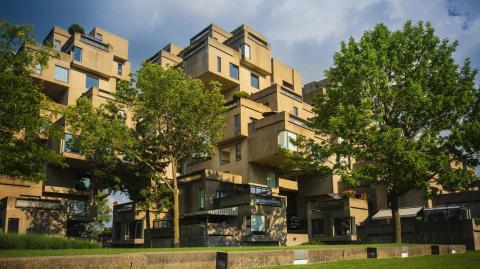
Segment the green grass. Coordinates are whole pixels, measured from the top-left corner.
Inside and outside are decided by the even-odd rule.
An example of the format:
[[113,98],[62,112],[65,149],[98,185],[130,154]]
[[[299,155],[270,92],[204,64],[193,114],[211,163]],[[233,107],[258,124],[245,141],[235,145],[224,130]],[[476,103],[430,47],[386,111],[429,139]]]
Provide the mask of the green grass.
[[203,247],[181,248],[109,248],[87,249],[20,249],[9,249],[0,251],[0,257],[16,257],[39,256],[54,256],[77,255],[92,255],[113,254],[128,253],[151,252],[161,252],[184,251],[224,251],[228,252],[237,251],[249,251],[272,250],[304,249],[326,248],[365,247],[374,247],[399,246],[396,244],[380,244],[360,245],[315,245],[287,246],[280,247],[276,246],[256,246],[234,247]]
[[100,244],[88,241],[69,238],[52,236],[30,233],[24,234],[4,233],[0,232],[0,250],[10,251],[14,250],[19,251],[23,251],[27,249],[85,249],[100,248]]
[[[391,269],[398,269],[402,268],[415,269],[480,269],[480,251],[474,251],[463,254],[433,256],[426,256],[405,258],[383,259],[350,260],[326,263],[319,264],[287,266],[267,267],[271,269],[382,269],[386,268]],[[266,267],[261,269],[268,269]]]

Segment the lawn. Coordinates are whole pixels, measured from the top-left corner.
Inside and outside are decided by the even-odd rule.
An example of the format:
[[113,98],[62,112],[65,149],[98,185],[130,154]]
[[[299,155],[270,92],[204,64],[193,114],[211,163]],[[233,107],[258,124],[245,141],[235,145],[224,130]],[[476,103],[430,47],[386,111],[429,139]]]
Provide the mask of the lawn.
[[480,251],[473,251],[462,254],[447,255],[433,256],[426,256],[405,258],[383,259],[349,260],[319,264],[269,267],[271,269],[385,269],[383,268],[394,269],[406,268],[413,269],[480,269]]
[[0,257],[17,257],[40,256],[54,256],[77,255],[90,255],[113,254],[127,253],[150,252],[161,252],[184,251],[224,251],[228,252],[235,251],[248,251],[271,250],[302,249],[326,248],[367,247],[398,246],[395,244],[375,244],[367,245],[351,244],[349,245],[315,245],[287,246],[280,247],[278,246],[255,246],[233,247],[203,247],[181,248],[110,248],[88,249],[24,249],[4,250],[0,250]]

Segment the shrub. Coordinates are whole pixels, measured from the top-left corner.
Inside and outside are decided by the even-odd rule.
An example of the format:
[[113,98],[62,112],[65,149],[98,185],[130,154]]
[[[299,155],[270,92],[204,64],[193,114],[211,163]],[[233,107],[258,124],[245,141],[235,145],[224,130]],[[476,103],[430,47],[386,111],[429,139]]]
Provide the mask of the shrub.
[[249,94],[247,92],[243,91],[238,91],[233,94],[234,98],[238,99],[243,98],[248,98],[249,96]]
[[4,233],[0,233],[0,249],[79,249],[94,248],[98,248],[101,246],[99,244],[94,242],[64,237],[46,235],[31,233],[24,234]]
[[480,218],[474,218],[474,221],[475,225],[480,225]]

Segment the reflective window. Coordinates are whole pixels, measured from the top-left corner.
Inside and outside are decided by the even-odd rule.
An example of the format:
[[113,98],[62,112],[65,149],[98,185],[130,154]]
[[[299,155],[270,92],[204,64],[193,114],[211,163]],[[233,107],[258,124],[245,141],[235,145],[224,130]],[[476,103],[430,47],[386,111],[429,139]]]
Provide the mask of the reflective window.
[[139,239],[143,238],[143,221],[130,221],[128,227],[128,231],[129,239]]
[[285,131],[280,131],[278,134],[278,144],[281,148],[290,150],[295,151],[297,150],[296,144],[295,146],[292,141],[295,141],[297,138],[297,134],[294,133],[289,131],[283,130]]
[[101,34],[99,33],[95,33],[95,38],[99,40],[100,41],[102,41],[102,37],[103,38]]
[[122,76],[123,72],[123,64],[121,63],[117,63],[117,75]]
[[351,218],[347,218],[335,218],[334,221],[334,232],[335,236],[347,235],[351,235],[352,234],[351,223],[352,223]]
[[239,78],[239,70],[238,66],[231,63],[230,64],[230,77],[238,80]]
[[235,146],[235,151],[236,161],[242,160],[241,159],[241,143],[237,143]]
[[277,188],[277,182],[276,178],[275,173],[273,173],[269,172],[268,174],[267,172],[267,185],[272,188]]
[[256,75],[252,73],[251,74],[251,86],[257,89],[259,89],[260,85],[259,84],[259,77]]
[[235,135],[239,135],[241,131],[241,121],[239,113],[238,115],[237,113],[234,117],[234,133]]
[[251,58],[251,55],[250,46],[246,44],[242,44],[240,50],[241,50],[241,54],[242,58],[249,59]]
[[69,70],[66,68],[65,68],[55,65],[54,72],[55,70],[55,79],[60,81],[67,82],[68,82],[69,78]]
[[200,205],[200,209],[206,208],[205,207],[205,192],[204,190],[200,190],[199,193]]
[[75,153],[80,153],[80,151],[77,147],[76,143],[76,137],[71,134],[66,133],[64,139],[64,152]]
[[82,60],[82,48],[76,47],[75,46],[73,50],[74,54],[74,60],[77,61],[81,62]]
[[70,200],[69,203],[69,210],[70,214],[75,215],[85,215],[86,213],[86,201],[84,200]]
[[92,76],[86,75],[86,88],[89,89],[93,87],[97,87],[98,89],[99,85],[99,79]]
[[58,51],[61,51],[61,41],[57,40],[54,40],[54,49]]
[[42,67],[40,63],[39,62],[36,66],[35,71],[37,75],[41,75],[42,73]]
[[254,233],[256,232],[263,233],[266,231],[266,219],[264,215],[251,215],[251,232]]

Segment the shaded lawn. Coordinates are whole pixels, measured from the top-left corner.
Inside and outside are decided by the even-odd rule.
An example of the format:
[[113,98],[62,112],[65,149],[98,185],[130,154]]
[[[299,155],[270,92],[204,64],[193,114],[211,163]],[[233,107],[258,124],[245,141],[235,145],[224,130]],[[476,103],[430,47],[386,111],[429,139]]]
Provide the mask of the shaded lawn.
[[110,248],[88,249],[26,249],[4,250],[0,250],[0,257],[17,257],[40,256],[54,256],[77,255],[97,255],[129,253],[152,252],[166,252],[189,251],[224,251],[228,252],[237,251],[249,251],[272,250],[285,250],[304,249],[327,248],[377,247],[400,246],[397,244],[368,244],[364,245],[358,244],[352,244],[348,245],[311,245],[289,246],[254,246],[232,247],[203,247],[181,248]]
[[[480,251],[473,251],[463,254],[444,255],[436,256],[427,256],[404,258],[382,259],[350,260],[318,264],[304,265],[267,267],[271,269],[385,269],[383,268],[394,269],[406,268],[413,269],[480,269]],[[261,269],[268,269],[266,267]]]

